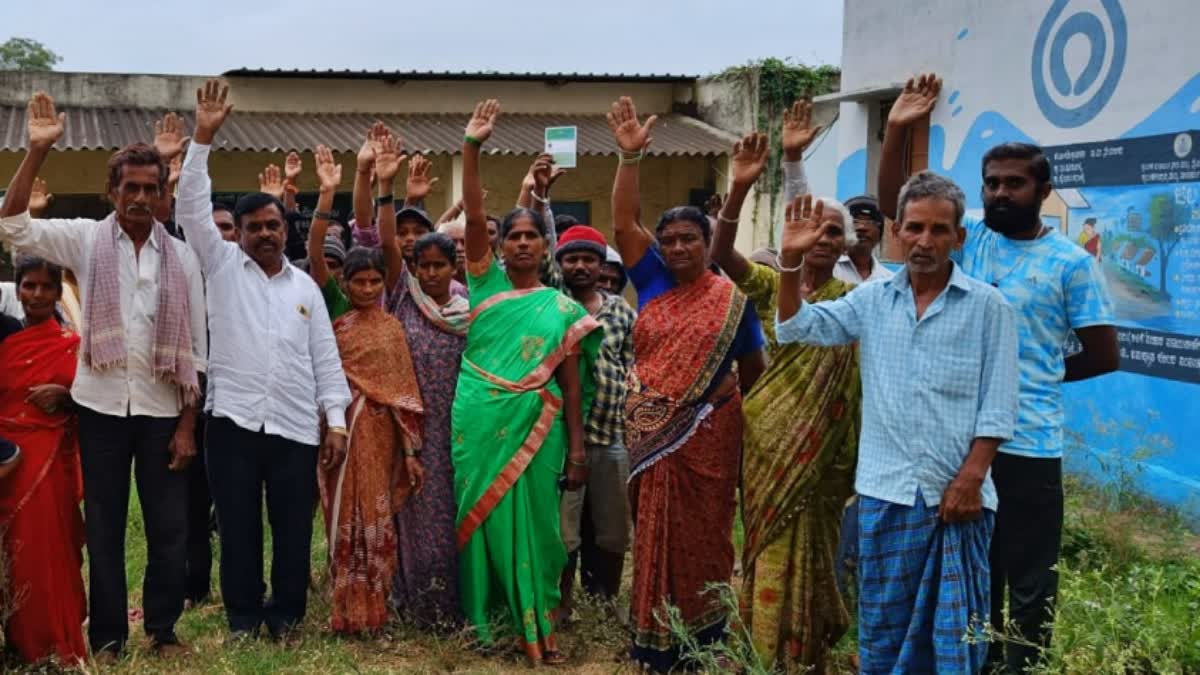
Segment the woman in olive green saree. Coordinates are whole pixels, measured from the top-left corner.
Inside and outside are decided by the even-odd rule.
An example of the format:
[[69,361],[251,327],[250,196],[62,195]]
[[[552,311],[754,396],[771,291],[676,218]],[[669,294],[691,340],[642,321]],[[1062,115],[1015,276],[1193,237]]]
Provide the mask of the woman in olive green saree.
[[[742,559],[741,616],[759,657],[779,670],[820,673],[830,672],[830,650],[849,628],[849,613],[835,582],[835,561],[844,504],[853,492],[861,402],[861,389],[856,346],[824,347],[775,343],[773,330],[768,341],[769,366],[742,403],[745,416],[742,501],[744,536]],[[747,192],[764,170],[767,146],[765,137],[760,134],[745,137],[735,148],[731,165],[731,188],[713,239],[712,256],[753,303],[765,322],[774,323],[781,274],[775,268],[748,260],[735,250],[736,218]],[[821,238],[802,263],[800,292],[808,303],[832,300],[849,292],[851,286],[833,277],[834,266],[855,237],[851,216],[840,203],[826,199]],[[785,124],[784,143],[788,147],[789,129]]]
[[564,659],[556,646],[553,618],[560,599],[558,582],[567,557],[560,533],[558,506],[562,488],[579,489],[587,475],[581,419],[591,385],[592,363],[602,335],[598,324],[581,305],[538,280],[539,265],[546,248],[546,223],[533,211],[518,209],[505,219],[500,232],[506,267],[502,270],[493,258],[488,238],[478,165],[480,146],[491,134],[499,104],[490,101],[479,105],[468,126],[464,148],[463,186],[466,227],[466,255],[472,317],[452,411],[451,451],[455,474],[461,597],[466,618],[484,644],[494,641],[496,620],[512,629],[530,662],[561,663]]

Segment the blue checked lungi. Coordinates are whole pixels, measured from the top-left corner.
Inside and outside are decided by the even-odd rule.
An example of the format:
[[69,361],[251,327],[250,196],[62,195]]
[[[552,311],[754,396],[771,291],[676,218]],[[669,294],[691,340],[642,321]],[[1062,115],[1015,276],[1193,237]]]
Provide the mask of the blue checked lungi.
[[937,506],[928,507],[919,492],[912,507],[863,496],[859,497],[859,649],[862,675],[912,673],[977,673],[982,669],[988,645],[980,639],[964,640],[970,626],[973,636],[981,636],[989,621],[990,605],[989,547],[994,525],[994,512],[985,509],[981,520],[946,525],[939,519]]

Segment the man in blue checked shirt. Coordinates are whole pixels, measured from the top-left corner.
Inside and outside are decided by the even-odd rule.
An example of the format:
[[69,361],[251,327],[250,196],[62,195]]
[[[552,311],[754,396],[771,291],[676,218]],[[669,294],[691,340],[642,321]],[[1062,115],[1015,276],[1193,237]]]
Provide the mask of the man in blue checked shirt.
[[989,470],[1001,442],[1012,438],[1017,410],[1017,333],[1014,312],[998,290],[965,274],[950,256],[964,241],[965,196],[953,182],[926,171],[911,178],[900,193],[900,221],[892,224],[905,260],[905,269],[889,280],[863,285],[837,300],[808,305],[799,272],[804,255],[820,238],[822,204],[806,197],[789,205],[782,247],[777,341],[829,345],[859,342],[863,396],[863,418],[855,487],[859,496],[859,649],[862,673],[921,672],[978,673],[988,650],[985,642],[963,640],[966,635],[984,630],[990,609],[988,550],[998,501]]
[[[966,218],[967,237],[958,259],[965,273],[997,288],[1017,311],[1020,379],[1018,416],[1013,437],[1001,446],[992,470],[1000,502],[990,557],[992,573],[992,622],[996,629],[1023,639],[992,643],[988,662],[999,673],[1021,673],[1038,660],[1039,652],[1050,644],[1058,582],[1056,567],[1060,551],[1063,517],[1062,461],[1064,413],[1062,383],[1082,380],[1112,372],[1119,367],[1119,348],[1113,307],[1099,263],[1081,247],[1041,221],[1039,210],[1052,191],[1050,164],[1039,147],[1024,143],[1006,143],[993,147],[983,156],[981,170],[985,220]],[[908,127],[932,110],[940,93],[940,80],[931,74],[910,81],[889,114],[879,173],[880,205],[887,214],[901,183]],[[1073,332],[1083,349],[1069,356],[1063,350]],[[1007,600],[1009,625],[1006,630],[1003,611]]]

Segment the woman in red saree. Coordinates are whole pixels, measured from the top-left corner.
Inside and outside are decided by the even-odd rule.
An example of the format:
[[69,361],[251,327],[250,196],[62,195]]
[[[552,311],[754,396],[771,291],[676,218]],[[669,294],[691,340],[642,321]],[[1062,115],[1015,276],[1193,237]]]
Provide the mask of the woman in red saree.
[[82,630],[86,609],[82,573],[83,524],[79,506],[82,496],[74,415],[69,412],[69,390],[75,375],[78,336],[62,328],[55,317],[55,307],[62,293],[62,269],[39,259],[25,258],[18,263],[16,283],[25,314],[24,328],[0,342],[0,436],[20,446],[19,462],[11,473],[0,481],[0,522],[9,577],[8,596],[14,600],[15,610],[5,626],[5,640],[27,662],[36,662],[52,656],[71,666],[86,658],[87,649]]
[[644,667],[668,673],[686,656],[666,625],[665,607],[676,607],[686,629],[701,645],[723,638],[727,611],[706,588],[711,584],[729,582],[734,564],[732,530],[741,460],[743,426],[741,397],[763,371],[763,334],[752,306],[733,283],[708,269],[707,250],[712,235],[707,217],[695,207],[676,207],[661,215],[654,239],[639,223],[638,164],[647,147],[654,117],[640,125],[631,100],[624,98],[614,105],[608,119],[622,154],[613,191],[613,222],[618,248],[638,292],[639,314],[633,330],[635,364],[629,375],[625,439],[631,455],[630,499],[635,521],[634,568],[631,615],[634,633],[631,657]]

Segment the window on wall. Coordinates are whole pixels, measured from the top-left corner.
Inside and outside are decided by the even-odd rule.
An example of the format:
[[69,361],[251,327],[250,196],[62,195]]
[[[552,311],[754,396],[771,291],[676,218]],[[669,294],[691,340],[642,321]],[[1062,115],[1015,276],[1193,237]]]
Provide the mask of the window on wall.
[[553,201],[551,207],[554,214],[557,217],[561,215],[569,215],[573,217],[580,223],[595,226],[597,225],[592,222],[591,215],[590,201]]

